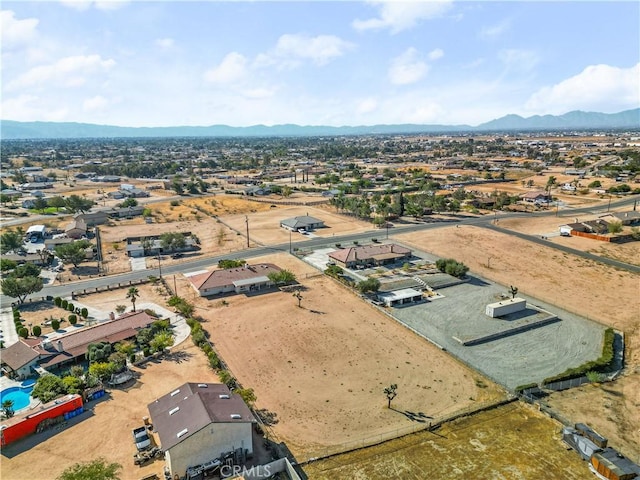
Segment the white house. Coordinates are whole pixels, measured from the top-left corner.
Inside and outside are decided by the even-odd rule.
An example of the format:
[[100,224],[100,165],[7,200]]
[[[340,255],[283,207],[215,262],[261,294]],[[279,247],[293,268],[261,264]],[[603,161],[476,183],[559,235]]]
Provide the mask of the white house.
[[226,385],[213,383],[185,383],[149,404],[148,408],[153,427],[158,434],[161,448],[165,454],[165,460],[172,478],[176,475],[183,477],[189,467],[202,464],[231,453],[244,457],[253,454],[252,431],[255,420],[251,412],[240,396],[231,392]]

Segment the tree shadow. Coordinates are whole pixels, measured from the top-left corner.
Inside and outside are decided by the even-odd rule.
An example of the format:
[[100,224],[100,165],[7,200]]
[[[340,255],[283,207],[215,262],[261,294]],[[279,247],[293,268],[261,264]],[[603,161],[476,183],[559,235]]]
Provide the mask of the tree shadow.
[[171,352],[167,354],[165,354],[163,358],[169,361],[171,361],[178,364],[188,360],[193,357],[193,354],[188,352],[182,351],[177,351],[175,352]]
[[270,426],[276,425],[280,421],[277,417],[277,413],[267,410],[269,409],[256,409],[255,412],[256,414],[265,425]]
[[435,417],[429,416],[422,412],[412,412],[407,410],[403,411],[390,407],[390,409],[405,416],[405,417],[411,421],[421,423],[428,423],[428,420],[432,419]]

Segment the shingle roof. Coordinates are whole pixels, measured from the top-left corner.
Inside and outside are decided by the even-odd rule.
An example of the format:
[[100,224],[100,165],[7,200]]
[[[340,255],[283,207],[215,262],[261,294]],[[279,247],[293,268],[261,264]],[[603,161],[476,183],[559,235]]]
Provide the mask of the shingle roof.
[[281,221],[280,224],[295,229],[300,228],[305,228],[308,226],[318,224],[323,222],[315,217],[304,215],[306,216],[299,216],[286,219]]
[[148,409],[155,429],[158,433],[162,450],[166,451],[212,423],[240,423],[255,422],[254,417],[240,396],[232,393],[226,385],[214,383],[186,383],[149,404]]
[[40,356],[39,354],[29,346],[21,341],[20,341],[2,350],[2,363],[6,364],[14,370],[17,370]]
[[268,276],[269,273],[281,271],[280,267],[269,263],[263,263],[265,264],[246,265],[242,267],[227,269],[213,271],[189,277],[189,279],[196,289],[201,290],[230,285],[238,281]]

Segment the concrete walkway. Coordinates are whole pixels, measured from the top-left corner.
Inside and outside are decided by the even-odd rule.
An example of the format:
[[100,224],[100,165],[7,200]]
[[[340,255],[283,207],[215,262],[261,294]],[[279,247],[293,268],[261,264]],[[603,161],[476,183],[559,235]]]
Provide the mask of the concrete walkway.
[[15,327],[13,319],[13,315],[11,307],[3,306],[0,310],[0,338],[4,343],[5,348],[18,342],[18,336]]

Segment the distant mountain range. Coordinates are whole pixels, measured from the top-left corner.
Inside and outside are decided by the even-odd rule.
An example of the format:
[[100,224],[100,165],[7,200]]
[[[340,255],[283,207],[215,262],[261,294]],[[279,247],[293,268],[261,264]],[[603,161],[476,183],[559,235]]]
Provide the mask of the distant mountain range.
[[191,137],[246,137],[356,135],[379,134],[457,133],[466,132],[472,133],[489,132],[581,130],[603,130],[626,129],[640,130],[640,108],[611,114],[593,112],[573,111],[559,116],[547,115],[524,118],[517,115],[508,115],[476,126],[462,125],[428,125],[408,124],[334,127],[330,126],[304,126],[288,124],[270,126],[260,125],[244,127],[235,127],[224,125],[160,127],[126,127],[80,123],[36,122],[22,122],[7,120],[0,120],[0,139],[80,138]]

